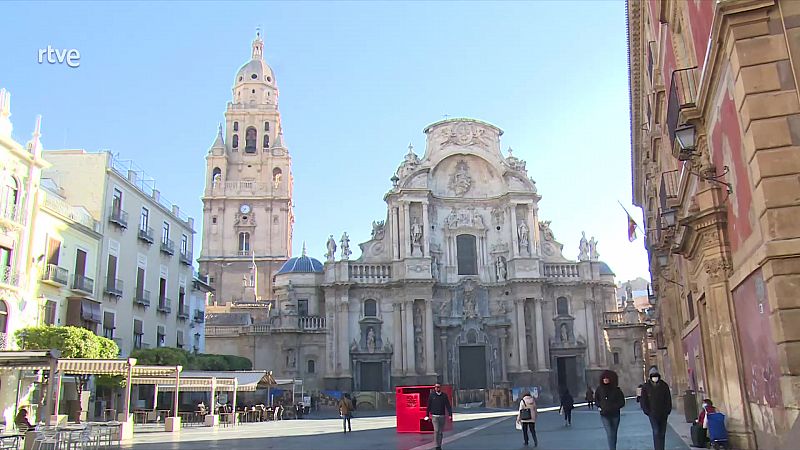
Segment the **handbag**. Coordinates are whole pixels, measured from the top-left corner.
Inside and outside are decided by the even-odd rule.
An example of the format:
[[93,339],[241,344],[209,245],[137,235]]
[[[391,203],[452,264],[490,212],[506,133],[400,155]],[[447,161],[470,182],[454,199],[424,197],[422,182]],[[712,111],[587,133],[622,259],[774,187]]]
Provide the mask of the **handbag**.
[[515,421],[515,426],[516,430],[522,430],[522,425],[520,421]]
[[520,420],[531,420],[532,416],[530,408],[525,408],[520,410],[519,414]]

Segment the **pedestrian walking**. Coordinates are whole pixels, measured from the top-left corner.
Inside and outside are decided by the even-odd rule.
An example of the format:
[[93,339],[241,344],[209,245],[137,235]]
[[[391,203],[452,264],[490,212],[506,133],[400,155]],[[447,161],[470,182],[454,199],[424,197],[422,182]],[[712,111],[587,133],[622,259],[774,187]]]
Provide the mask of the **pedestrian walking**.
[[606,370],[601,373],[600,379],[600,383],[595,392],[595,399],[601,419],[607,435],[607,441],[609,450],[616,450],[617,440],[617,436],[620,420],[620,411],[625,405],[625,401],[624,394],[618,386],[618,376],[613,370]]
[[594,393],[591,387],[592,386],[587,386],[585,397],[587,404],[588,409],[593,409],[594,403]]
[[339,406],[340,416],[343,420],[343,428],[344,433],[352,432],[351,424],[352,412],[354,408],[349,393],[345,393],[342,398],[339,402]]
[[568,389],[565,389],[562,393],[560,399],[561,411],[564,417],[565,422],[565,426],[570,427],[571,425],[571,414],[574,407],[574,400]]
[[654,365],[649,371],[649,380],[644,384],[640,401],[641,409],[649,418],[653,434],[654,450],[664,450],[668,416],[672,409],[672,402],[670,389],[667,383],[662,380],[657,368]]
[[451,419],[453,415],[450,401],[446,393],[442,392],[440,383],[435,383],[433,391],[429,396],[426,411],[426,418],[430,418],[433,425],[436,445],[435,450],[441,450],[445,420],[445,414],[449,415]]
[[535,424],[537,416],[537,408],[535,400],[530,394],[529,392],[524,392],[520,401],[517,419],[517,421],[520,425],[523,433],[524,443],[527,447],[529,443],[529,430],[534,443],[534,447],[538,446],[538,441],[535,428]]

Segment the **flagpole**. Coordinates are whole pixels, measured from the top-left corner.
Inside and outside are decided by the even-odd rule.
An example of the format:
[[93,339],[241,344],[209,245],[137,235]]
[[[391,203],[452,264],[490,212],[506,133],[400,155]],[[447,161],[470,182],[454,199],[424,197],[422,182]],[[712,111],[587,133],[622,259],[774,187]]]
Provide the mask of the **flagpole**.
[[[631,215],[620,201],[618,199],[618,203],[630,218],[633,219],[633,218]],[[634,223],[641,233],[646,234],[644,230],[640,227],[636,221],[634,219]]]

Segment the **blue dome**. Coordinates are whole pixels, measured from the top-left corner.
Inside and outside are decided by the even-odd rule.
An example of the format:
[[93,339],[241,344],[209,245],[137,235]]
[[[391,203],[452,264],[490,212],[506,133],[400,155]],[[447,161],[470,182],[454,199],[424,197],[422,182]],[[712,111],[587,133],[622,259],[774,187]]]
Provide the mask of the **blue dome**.
[[303,256],[291,258],[285,262],[276,274],[297,273],[319,273],[323,272],[323,265],[319,260],[303,255]]
[[615,276],[615,274],[611,269],[607,263],[601,261],[599,262],[600,266],[599,272],[600,276],[607,275]]

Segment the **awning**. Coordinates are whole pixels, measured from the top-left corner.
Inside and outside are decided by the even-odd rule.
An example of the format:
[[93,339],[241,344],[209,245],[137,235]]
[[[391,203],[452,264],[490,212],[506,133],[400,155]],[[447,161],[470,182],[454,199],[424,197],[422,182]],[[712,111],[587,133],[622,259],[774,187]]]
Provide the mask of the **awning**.
[[[180,384],[180,391],[210,391],[214,379],[216,379],[216,391],[233,391],[235,384],[239,392],[252,392],[258,389],[265,389],[277,383],[270,372],[262,371],[187,371],[182,373]],[[161,391],[175,390],[175,383],[174,376],[160,376],[158,377],[136,377],[132,378],[132,384],[157,385]]]
[[100,323],[102,318],[100,304],[87,299],[81,299],[81,318],[84,320],[97,323]]
[[115,316],[113,312],[104,311],[103,316],[103,327],[107,329],[114,329],[115,327]]

